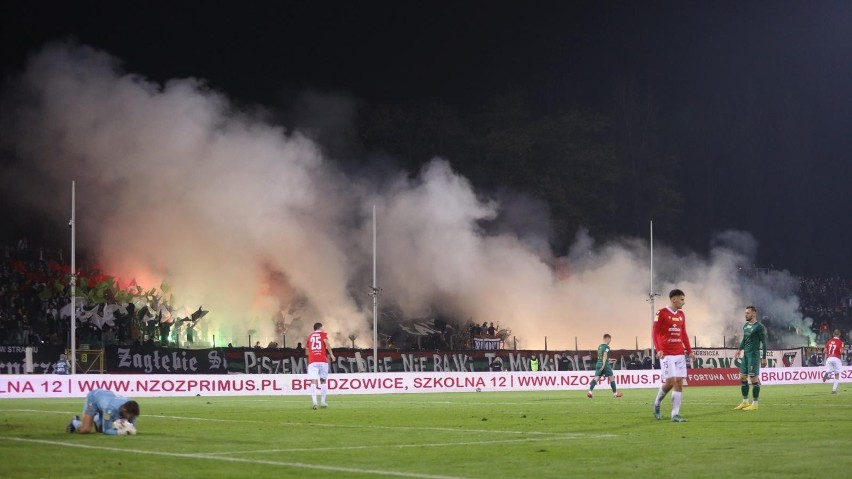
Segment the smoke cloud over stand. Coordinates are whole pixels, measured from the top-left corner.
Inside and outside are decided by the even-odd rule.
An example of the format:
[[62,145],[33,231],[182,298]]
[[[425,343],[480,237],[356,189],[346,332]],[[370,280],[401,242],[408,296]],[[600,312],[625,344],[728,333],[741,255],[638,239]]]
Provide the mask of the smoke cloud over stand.
[[[488,228],[504,212],[522,207],[484,196],[452,169],[451,159],[434,158],[417,173],[386,170],[380,182],[343,169],[306,135],[265,122],[261,116],[237,110],[227,97],[196,79],[175,79],[160,85],[122,70],[119,60],[87,46],[51,43],[31,58],[21,75],[6,82],[3,93],[2,144],[15,160],[2,177],[2,186],[34,212],[66,224],[70,201],[62,194],[77,180],[78,245],[92,252],[106,272],[151,288],[166,280],[182,303],[210,310],[209,329],[220,343],[243,344],[249,330],[262,342],[278,340],[271,319],[298,301],[306,304],[288,336],[290,345],[301,339],[314,321],[323,321],[337,346],[350,345],[348,337],[354,334],[357,346],[370,347],[372,311],[368,294],[371,282],[372,242],[371,206],[378,210],[379,283],[383,306],[393,304],[408,318],[436,314],[462,321],[489,322],[511,330],[520,348],[537,349],[566,349],[596,347],[604,333],[612,334],[614,348],[649,347],[651,322],[648,239],[625,239],[599,245],[582,230],[566,254],[546,251],[547,230],[519,233],[523,225]],[[717,346],[740,331],[745,305],[756,304],[771,319],[770,336],[782,325],[786,341],[795,342],[795,329],[808,326],[798,311],[794,280],[788,273],[746,274],[757,247],[748,233],[726,232],[718,236],[710,256],[683,255],[659,246],[655,251],[657,309],[668,305],[667,292],[675,287],[685,290],[688,332],[702,346]]]

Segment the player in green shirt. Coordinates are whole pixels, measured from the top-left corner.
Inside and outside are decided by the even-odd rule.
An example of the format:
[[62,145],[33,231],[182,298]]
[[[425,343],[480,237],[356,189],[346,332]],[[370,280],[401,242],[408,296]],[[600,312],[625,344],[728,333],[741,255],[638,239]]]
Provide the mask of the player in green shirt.
[[621,393],[617,391],[616,384],[611,366],[609,362],[609,356],[611,337],[609,334],[604,334],[603,338],[604,342],[598,348],[597,357],[597,361],[595,365],[595,378],[591,381],[589,390],[587,392],[587,397],[592,398],[594,389],[601,377],[609,378],[611,388],[613,392],[613,397],[622,397]]
[[[758,409],[758,400],[760,392],[759,371],[761,367],[766,367],[767,363],[766,357],[767,351],[767,331],[763,324],[757,322],[757,308],[753,306],[748,306],[745,311],[746,322],[743,328],[743,338],[735,356],[738,359],[742,353],[743,358],[740,366],[741,380],[742,401],[734,410],[754,411]],[[748,403],[749,380],[752,386],[753,400],[751,404]],[[762,344],[762,356],[759,355]]]

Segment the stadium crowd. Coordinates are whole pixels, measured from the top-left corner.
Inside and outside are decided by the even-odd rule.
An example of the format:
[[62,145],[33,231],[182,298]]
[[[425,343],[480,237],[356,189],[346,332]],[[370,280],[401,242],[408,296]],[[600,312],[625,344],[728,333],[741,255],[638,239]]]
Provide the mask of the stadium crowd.
[[829,339],[831,332],[836,328],[841,330],[846,336],[845,340],[852,339],[849,335],[852,334],[852,280],[836,277],[830,278],[799,278],[798,296],[800,300],[800,309],[803,315],[814,319],[812,328],[817,337],[818,345]]
[[[70,325],[60,312],[70,304],[70,291],[67,287],[70,268],[63,260],[62,252],[28,248],[26,240],[20,240],[17,245],[4,247],[0,264],[0,344],[8,345],[67,344]],[[800,278],[798,295],[802,314],[813,319],[812,327],[819,345],[823,344],[835,328],[842,330],[844,342],[852,339],[852,279],[835,278]],[[145,325],[157,326],[157,322],[142,323],[142,327],[132,319],[132,310],[129,314],[117,315],[113,324],[98,324],[94,321],[78,321],[76,328],[79,343],[97,347],[103,344],[127,344],[157,338],[167,341],[168,331],[144,330]],[[474,338],[501,338],[502,331],[492,323],[477,324],[469,322],[466,329],[458,328],[459,339],[454,346],[470,347]],[[88,276],[92,283],[108,277],[94,270],[87,270],[82,276]],[[114,292],[106,291],[104,302],[109,302]]]

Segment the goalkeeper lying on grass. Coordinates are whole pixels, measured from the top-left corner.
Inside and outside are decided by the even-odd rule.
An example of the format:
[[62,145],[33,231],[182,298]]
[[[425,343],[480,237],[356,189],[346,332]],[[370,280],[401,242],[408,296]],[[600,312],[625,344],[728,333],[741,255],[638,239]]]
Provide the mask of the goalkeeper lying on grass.
[[110,435],[131,435],[136,434],[135,424],[139,413],[139,406],[137,402],[117,395],[111,391],[99,388],[88,393],[82,415],[82,421],[77,415],[65,429],[70,433],[76,432],[83,434],[95,432],[100,432]]

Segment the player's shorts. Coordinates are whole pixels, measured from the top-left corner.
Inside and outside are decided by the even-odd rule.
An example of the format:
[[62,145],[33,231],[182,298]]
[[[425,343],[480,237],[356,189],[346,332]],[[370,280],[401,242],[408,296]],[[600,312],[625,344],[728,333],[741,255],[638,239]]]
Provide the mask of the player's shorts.
[[825,362],[826,372],[831,372],[839,375],[842,370],[842,363],[840,358],[834,357],[828,357]]
[[664,381],[670,378],[686,378],[686,357],[682,354],[676,354],[674,355],[665,355],[660,361],[662,377],[663,381]]
[[596,363],[595,368],[595,377],[613,377],[613,371],[610,365],[608,363],[605,367],[600,363]]
[[320,379],[324,381],[327,379],[329,367],[328,363],[324,362],[316,362],[308,364],[307,370],[308,380],[316,380]]
[[741,375],[752,376],[757,376],[760,370],[761,360],[759,354],[744,354],[740,366],[740,371]]

